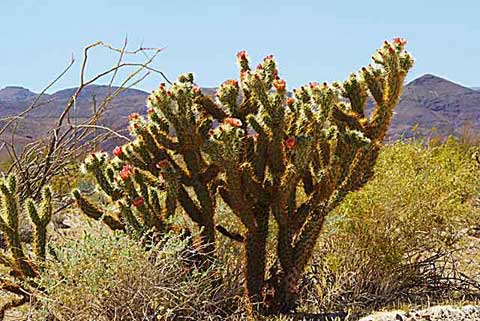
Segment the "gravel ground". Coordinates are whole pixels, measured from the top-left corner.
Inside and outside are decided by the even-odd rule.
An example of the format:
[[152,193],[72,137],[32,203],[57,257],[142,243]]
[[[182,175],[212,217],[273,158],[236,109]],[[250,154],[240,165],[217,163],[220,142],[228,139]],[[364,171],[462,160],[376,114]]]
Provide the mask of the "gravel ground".
[[467,305],[459,307],[451,306],[437,306],[422,310],[407,312],[403,311],[399,311],[376,313],[358,320],[360,321],[480,321],[480,306]]

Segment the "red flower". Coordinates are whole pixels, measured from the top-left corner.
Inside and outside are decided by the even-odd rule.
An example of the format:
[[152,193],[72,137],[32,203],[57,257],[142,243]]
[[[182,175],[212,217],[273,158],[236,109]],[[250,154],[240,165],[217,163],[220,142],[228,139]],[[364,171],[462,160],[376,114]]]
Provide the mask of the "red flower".
[[288,104],[289,106],[294,104],[295,100],[296,99],[289,97],[291,98],[288,98],[286,102],[287,102],[287,106]]
[[152,114],[156,111],[152,108],[148,108],[147,111],[148,114]]
[[272,55],[268,55],[264,58],[264,62],[266,60],[272,60],[274,56]]
[[233,79],[229,79],[231,80],[226,80],[224,83],[224,85],[232,85],[236,87],[238,87],[238,81]]
[[296,146],[296,138],[292,136],[285,140],[285,142],[284,142],[287,149],[294,149]]
[[284,91],[286,88],[286,82],[284,80],[280,79],[276,79],[273,83],[273,84],[277,91]]
[[156,165],[156,167],[160,169],[169,167],[169,165],[170,165],[168,160],[166,159],[159,161]]
[[407,40],[403,38],[397,37],[393,39],[393,43],[401,46],[405,46],[407,42]]
[[141,116],[137,113],[132,113],[128,116],[128,120],[131,121],[139,118]]
[[235,118],[229,117],[224,119],[224,123],[228,124],[233,127],[238,127],[242,126],[242,122],[239,119]]
[[247,57],[247,52],[244,50],[240,51],[237,54],[237,58],[240,60],[246,59]]
[[144,198],[142,197],[139,197],[135,198],[132,202],[133,206],[138,207],[142,206],[144,203]]
[[129,179],[132,173],[133,168],[130,164],[125,164],[119,174],[121,178],[121,179],[125,181]]
[[118,156],[116,157],[120,157],[122,155],[123,151],[122,147],[121,146],[117,146],[113,151],[113,155]]

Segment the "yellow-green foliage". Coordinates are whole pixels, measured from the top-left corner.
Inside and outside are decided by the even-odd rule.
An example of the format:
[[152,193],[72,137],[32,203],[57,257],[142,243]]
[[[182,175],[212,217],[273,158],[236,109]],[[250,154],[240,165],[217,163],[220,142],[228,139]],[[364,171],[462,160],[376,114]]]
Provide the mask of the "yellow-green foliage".
[[[323,272],[315,276],[323,280],[319,286],[321,299],[340,305],[369,297],[372,301],[363,304],[381,304],[382,300],[399,299],[401,295],[412,292],[433,290],[425,286],[428,279],[443,276],[423,274],[431,265],[424,266],[421,262],[440,254],[460,249],[468,241],[470,228],[477,225],[480,220],[480,209],[476,201],[478,197],[480,178],[474,169],[475,164],[471,157],[473,149],[450,140],[445,144],[430,148],[418,143],[409,144],[399,143],[384,148],[377,162],[374,179],[359,192],[348,196],[329,218],[314,260],[316,266],[321,266]],[[476,262],[467,267],[457,262],[458,268],[464,272],[474,269]],[[471,252],[458,251],[458,255],[471,257]],[[441,256],[431,264],[440,264],[446,261]],[[448,268],[442,273],[448,273]]]

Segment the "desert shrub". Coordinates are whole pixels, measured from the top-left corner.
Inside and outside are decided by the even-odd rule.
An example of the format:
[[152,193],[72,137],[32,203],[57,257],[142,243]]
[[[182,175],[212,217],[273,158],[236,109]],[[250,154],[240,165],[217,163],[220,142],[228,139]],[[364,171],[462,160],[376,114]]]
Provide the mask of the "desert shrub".
[[57,260],[49,262],[41,283],[48,291],[48,297],[40,298],[35,316],[40,319],[47,317],[58,320],[224,320],[230,315],[239,315],[230,309],[238,309],[241,290],[233,279],[229,279],[225,269],[219,260],[205,269],[196,268],[184,263],[188,252],[188,240],[178,236],[168,235],[154,248],[147,251],[136,242],[122,234],[105,233],[98,236],[86,236],[82,239],[69,242],[57,250]]
[[451,295],[456,289],[463,295],[471,290],[466,282],[479,264],[464,259],[467,255],[470,260],[473,252],[468,252],[474,239],[469,236],[471,227],[479,223],[480,210],[475,204],[480,180],[474,169],[474,161],[471,157],[473,148],[449,140],[445,144],[430,148],[420,143],[398,143],[384,148],[376,165],[374,179],[359,192],[348,196],[327,221],[324,232],[317,249],[309,275],[304,281],[307,288],[313,291],[306,300],[325,308],[364,307],[374,307],[414,295],[426,296]]

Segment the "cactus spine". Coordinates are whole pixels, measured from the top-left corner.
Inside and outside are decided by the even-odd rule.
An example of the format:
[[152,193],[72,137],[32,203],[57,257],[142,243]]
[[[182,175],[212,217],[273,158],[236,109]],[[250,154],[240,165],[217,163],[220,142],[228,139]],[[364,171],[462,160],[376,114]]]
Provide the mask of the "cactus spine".
[[34,256],[29,255],[27,251],[26,246],[21,240],[19,230],[21,211],[17,194],[17,183],[14,175],[11,175],[0,182],[0,230],[5,237],[7,245],[6,251],[0,251],[0,264],[9,269],[9,275],[13,277],[13,281],[7,277],[0,276],[0,290],[6,291],[21,297],[5,304],[0,309],[0,320],[2,320],[6,311],[9,309],[17,307],[28,302],[31,291],[27,287],[36,288],[34,278],[39,277],[39,267],[46,257],[47,227],[51,219],[52,211],[52,195],[49,187],[44,188],[42,195],[40,210],[32,199],[27,199],[25,203],[25,209],[33,224],[33,250]]

